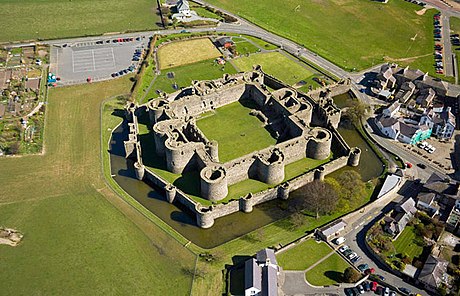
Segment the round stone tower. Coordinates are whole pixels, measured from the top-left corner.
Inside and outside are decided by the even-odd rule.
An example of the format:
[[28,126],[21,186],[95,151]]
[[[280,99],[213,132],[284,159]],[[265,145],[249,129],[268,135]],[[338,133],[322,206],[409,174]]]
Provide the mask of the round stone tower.
[[318,167],[315,171],[314,175],[314,179],[317,180],[323,181],[325,177],[325,168],[322,166]]
[[274,149],[268,154],[259,155],[258,172],[258,176],[259,180],[265,183],[270,184],[277,184],[281,183],[284,179],[285,175],[284,170],[285,165],[284,162],[284,154],[279,149]]
[[135,161],[134,166],[135,175],[138,180],[142,180],[144,177],[145,173],[145,169],[144,165],[139,163],[140,162],[136,162]]
[[176,174],[182,173],[190,162],[195,152],[193,143],[186,143],[169,138],[165,142],[165,148],[166,160],[168,171],[172,172]]
[[354,167],[358,166],[359,164],[360,159],[361,149],[357,147],[351,148],[348,160],[348,165]]
[[306,155],[311,158],[316,159],[322,160],[328,158],[331,152],[332,135],[330,131],[326,129],[320,127],[316,127],[311,130],[309,134],[310,138],[307,144],[307,148]]
[[199,204],[197,204],[195,209],[196,211],[196,216],[197,224],[200,228],[204,228],[204,229],[212,227],[214,223],[214,218],[212,215],[212,206],[208,208],[203,207]]
[[249,193],[246,197],[242,198],[240,198],[240,210],[241,210],[245,213],[249,213],[253,211],[253,206],[252,197],[253,197],[252,193]]
[[278,196],[277,197],[284,200],[287,200],[289,197],[290,188],[290,184],[287,182],[284,183],[278,187],[278,193],[277,191]]
[[134,113],[136,109],[136,107],[135,103],[131,102],[132,103],[128,103],[125,108],[125,118],[130,122],[134,121],[133,120]]
[[147,104],[148,111],[149,115],[149,118],[150,122],[152,125],[158,122],[158,120],[161,116],[163,113],[163,105],[167,104],[168,103],[163,100],[150,100]]
[[164,189],[165,189],[165,192],[166,198],[169,203],[173,203],[174,199],[175,199],[176,191],[176,187],[170,183],[166,185]]
[[201,194],[203,198],[213,201],[218,201],[226,197],[228,193],[227,176],[226,169],[222,166],[209,166],[203,168],[200,173]]

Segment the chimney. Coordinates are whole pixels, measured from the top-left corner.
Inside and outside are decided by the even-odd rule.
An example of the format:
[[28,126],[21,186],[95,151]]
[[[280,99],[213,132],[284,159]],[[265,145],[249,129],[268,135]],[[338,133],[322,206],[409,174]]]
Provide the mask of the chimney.
[[426,79],[428,76],[428,72],[426,72],[423,76],[423,81],[426,81]]

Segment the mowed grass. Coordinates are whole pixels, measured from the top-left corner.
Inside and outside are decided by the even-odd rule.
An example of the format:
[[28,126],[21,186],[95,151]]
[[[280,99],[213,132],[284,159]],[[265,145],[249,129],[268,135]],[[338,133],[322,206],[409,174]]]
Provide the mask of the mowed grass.
[[423,248],[418,243],[419,238],[415,234],[413,226],[407,226],[403,231],[393,243],[394,246],[397,252],[403,254],[407,254],[411,258],[417,257],[422,254]]
[[178,295],[190,295],[191,277],[184,270],[193,269],[196,256],[130,207],[108,188],[101,175],[101,118],[99,110],[103,99],[130,91],[131,83],[127,77],[112,81],[51,90],[48,102],[45,136],[45,155],[0,159],[0,184],[2,191],[0,198],[0,224],[17,229],[24,233],[24,239],[18,247],[0,246],[1,260],[0,281],[9,285],[2,285],[2,295],[79,295],[136,294],[147,295],[153,292],[167,295],[172,291]]
[[402,65],[415,64],[419,58],[431,58],[430,62],[426,61],[420,64],[425,67],[421,70],[433,72],[433,33],[432,16],[435,10],[429,10],[423,15],[418,15],[414,12],[422,7],[400,0],[390,1],[384,5],[376,1],[342,0],[299,1],[293,0],[282,1],[274,0],[261,1],[229,0],[210,0],[209,2],[235,13],[275,33],[301,44],[343,68],[349,70],[361,70],[385,61],[395,61]]
[[311,284],[315,286],[322,286],[331,285],[342,282],[342,276],[345,269],[350,266],[347,262],[342,259],[338,254],[334,253],[322,262],[310,270],[306,272],[306,280]]
[[322,242],[319,243],[312,239],[309,239],[288,250],[277,255],[277,260],[281,267],[285,270],[304,270],[308,268],[328,254],[334,251],[324,243]]
[[134,0],[130,1],[118,0],[103,0],[99,1],[85,0],[62,1],[58,0],[0,0],[0,42],[6,42],[36,39],[51,39],[91,35],[98,35],[109,32],[142,31],[156,28],[159,18],[156,14],[156,2],[148,0]]
[[183,65],[190,64],[205,60],[216,58],[220,56],[220,53],[210,40],[209,38],[198,38],[200,39],[195,39],[173,42],[162,46],[158,51],[160,69],[166,69]]
[[225,162],[242,156],[247,154],[270,146],[276,144],[276,141],[264,127],[263,123],[255,116],[250,115],[251,108],[244,106],[238,101],[216,109],[213,115],[197,120],[197,125],[209,140],[216,140],[218,143],[219,158],[220,162]]
[[[460,34],[460,18],[454,17],[450,17],[450,27],[453,32],[451,33],[454,34]],[[460,46],[452,46],[453,51],[457,56],[457,72],[459,68],[460,70],[460,55],[459,57],[460,50]]]
[[[231,74],[235,74],[236,72],[235,68],[229,63],[227,63],[223,66],[218,64],[213,60],[206,60],[195,63],[168,69],[169,70],[162,71],[160,75],[156,77],[149,91],[142,102],[159,97],[157,90],[160,90],[166,93],[172,93],[178,91],[172,87],[176,83],[179,89],[181,88],[190,86],[193,80],[210,80],[220,78],[226,73]],[[174,74],[174,78],[168,78],[167,73],[172,71]]]
[[269,52],[267,53],[260,53],[251,55],[248,57],[242,57],[233,60],[234,65],[241,71],[251,71],[254,65],[261,65],[263,71],[274,76],[282,81],[292,85],[313,75],[313,73],[294,60],[279,52]]

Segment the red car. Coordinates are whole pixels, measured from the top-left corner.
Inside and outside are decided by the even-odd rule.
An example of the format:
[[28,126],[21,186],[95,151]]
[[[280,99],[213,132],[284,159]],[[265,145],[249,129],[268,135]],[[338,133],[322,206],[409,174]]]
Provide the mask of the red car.
[[377,286],[378,286],[377,282],[373,281],[371,284],[371,289],[372,291],[376,291],[377,290]]

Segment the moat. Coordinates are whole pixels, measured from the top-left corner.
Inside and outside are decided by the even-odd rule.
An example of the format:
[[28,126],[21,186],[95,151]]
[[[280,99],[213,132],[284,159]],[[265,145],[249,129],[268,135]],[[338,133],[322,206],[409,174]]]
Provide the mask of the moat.
[[[204,229],[198,227],[194,218],[187,210],[167,202],[165,198],[146,183],[137,180],[133,168],[133,161],[125,159],[124,154],[123,140],[126,134],[121,125],[113,134],[111,161],[112,173],[118,184],[129,194],[145,207],[164,221],[182,235],[197,245],[206,248],[211,248],[219,245],[241,236],[254,230],[290,215],[290,213],[281,208],[282,200],[276,199],[256,206],[250,214],[239,212],[234,213],[216,220],[212,228]],[[362,151],[360,166],[353,168],[348,166],[331,174],[332,176],[349,169],[357,170],[365,181],[379,176],[383,170],[383,164],[369,146],[355,129],[346,129],[342,123],[338,129],[340,133],[351,146],[359,147]]]

